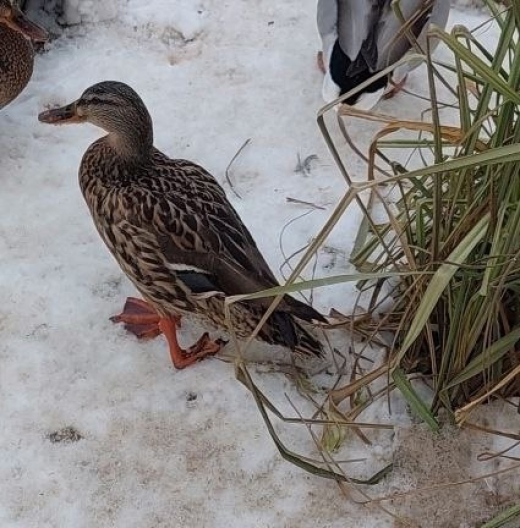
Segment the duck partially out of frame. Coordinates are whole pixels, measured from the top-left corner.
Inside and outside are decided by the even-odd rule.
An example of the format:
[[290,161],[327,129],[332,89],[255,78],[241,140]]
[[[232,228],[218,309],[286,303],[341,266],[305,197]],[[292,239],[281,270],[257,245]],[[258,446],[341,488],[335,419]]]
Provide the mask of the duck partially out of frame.
[[14,0],[0,0],[0,109],[8,105],[21,93],[28,83],[32,75],[34,60],[34,49],[31,41],[42,42],[48,38],[45,30],[28,19],[22,12]]
[[[324,75],[322,95],[326,102],[330,102],[360,85],[376,73],[395,63],[404,57],[413,48],[411,37],[416,39],[417,44],[422,50],[426,50],[427,34],[432,24],[445,29],[451,7],[450,0],[402,0],[398,3],[405,23],[397,17],[392,4],[393,0],[318,0],[317,15],[318,30],[322,41],[322,50],[318,54],[318,64]],[[394,72],[392,78],[384,77],[373,83],[362,92],[347,99],[345,103],[367,110],[374,106],[381,97],[392,97],[401,89],[410,70],[417,66],[417,62],[413,61],[399,66]],[[437,45],[432,41],[432,49]]]

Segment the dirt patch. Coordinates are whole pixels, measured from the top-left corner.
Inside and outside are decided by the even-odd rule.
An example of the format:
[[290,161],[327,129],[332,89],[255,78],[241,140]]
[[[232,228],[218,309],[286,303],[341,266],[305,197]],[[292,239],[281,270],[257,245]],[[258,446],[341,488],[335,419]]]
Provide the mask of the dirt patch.
[[84,438],[75,428],[71,426],[67,426],[55,431],[48,434],[47,437],[50,442],[54,444],[61,443],[74,443],[79,441]]
[[[449,485],[475,477],[475,448],[480,449],[475,444],[475,436],[466,431],[462,431],[455,427],[447,426],[438,434],[432,432],[423,425],[400,429],[396,432],[394,461],[395,465],[390,492],[398,494],[411,490],[428,488],[432,491],[411,494],[393,501],[393,505],[399,514],[419,528],[468,528],[476,526],[492,517],[498,510],[501,501],[493,484],[490,480],[455,486]],[[404,524],[396,523],[396,528],[404,528]],[[487,472],[484,468],[479,473]]]

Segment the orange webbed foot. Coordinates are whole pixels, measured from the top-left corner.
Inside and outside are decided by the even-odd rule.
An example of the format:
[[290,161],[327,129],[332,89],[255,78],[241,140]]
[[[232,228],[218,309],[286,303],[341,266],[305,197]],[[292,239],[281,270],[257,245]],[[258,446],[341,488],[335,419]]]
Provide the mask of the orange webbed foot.
[[194,345],[185,350],[180,347],[177,338],[177,330],[181,325],[181,316],[172,316],[168,318],[161,317],[151,305],[145,301],[137,298],[130,297],[126,300],[123,312],[110,318],[113,323],[123,323],[126,330],[135,335],[138,339],[154,338],[161,334],[165,335],[169,345],[171,359],[176,369],[183,369],[206,357],[218,353],[227,342],[221,339],[211,340],[208,333],[204,333]]
[[[115,323],[123,323],[126,330],[134,335],[139,339],[151,339],[159,336],[162,332],[159,327],[160,317],[152,306],[144,300],[132,297],[128,297],[126,301],[123,310],[120,314],[111,317],[110,320]],[[176,322],[180,327],[180,316]]]
[[170,349],[170,355],[175,368],[178,369],[183,369],[206,357],[211,356],[219,352],[226,342],[220,338],[214,341],[210,339],[208,333],[204,333],[200,339],[192,346],[185,350],[181,348],[178,342],[176,331],[176,323],[175,319],[162,318],[159,323],[159,327],[164,334],[168,342]]

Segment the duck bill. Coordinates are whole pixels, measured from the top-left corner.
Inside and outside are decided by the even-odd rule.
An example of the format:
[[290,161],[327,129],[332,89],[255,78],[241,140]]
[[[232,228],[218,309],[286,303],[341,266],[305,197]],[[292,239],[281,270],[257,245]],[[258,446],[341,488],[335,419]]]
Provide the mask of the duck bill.
[[39,42],[44,42],[49,39],[47,32],[41,27],[28,19],[19,8],[14,8],[11,17],[3,21],[13,29],[21,33],[29,39]]
[[48,110],[43,112],[39,114],[38,119],[42,123],[58,125],[63,124],[76,123],[83,122],[84,118],[78,115],[76,111],[76,104],[75,102],[68,105],[54,109]]

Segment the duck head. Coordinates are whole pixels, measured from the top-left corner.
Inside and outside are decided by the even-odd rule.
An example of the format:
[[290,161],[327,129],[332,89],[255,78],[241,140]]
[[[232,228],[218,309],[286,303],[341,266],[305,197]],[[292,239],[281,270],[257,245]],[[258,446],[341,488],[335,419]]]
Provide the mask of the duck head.
[[15,0],[0,0],[0,24],[4,24],[13,30],[18,32],[25,36],[28,39],[38,42],[44,42],[48,39],[48,35],[46,31],[38,25],[30,21],[19,8]]
[[40,113],[38,117],[40,122],[54,125],[88,122],[108,132],[109,143],[123,156],[128,157],[144,156],[149,153],[153,145],[153,129],[152,120],[148,111],[139,95],[129,86],[121,82],[113,81],[104,81],[90,87],[75,101],[67,105]]

